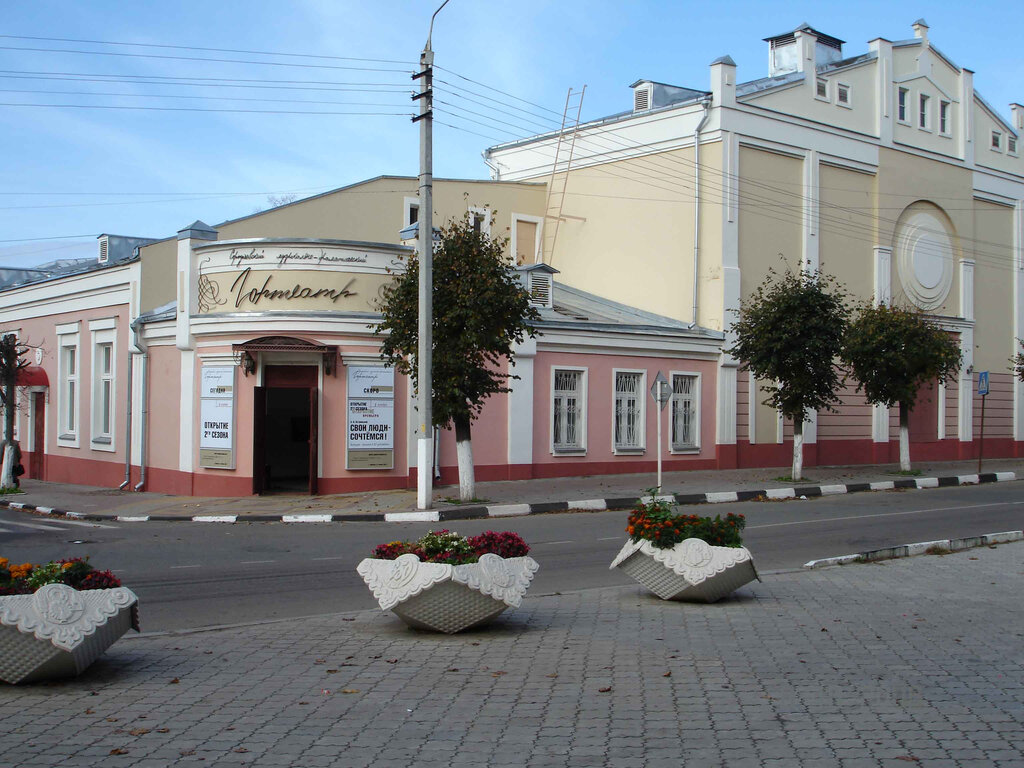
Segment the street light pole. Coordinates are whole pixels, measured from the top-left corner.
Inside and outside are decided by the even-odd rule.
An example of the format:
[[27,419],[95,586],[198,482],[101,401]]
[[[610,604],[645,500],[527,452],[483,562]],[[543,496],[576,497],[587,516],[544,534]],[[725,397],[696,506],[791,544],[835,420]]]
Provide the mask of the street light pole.
[[420,101],[420,113],[412,119],[420,123],[420,156],[418,234],[419,266],[418,297],[418,339],[417,362],[418,377],[417,466],[417,508],[421,510],[431,509],[432,493],[434,442],[432,419],[432,270],[433,248],[432,201],[432,78],[433,53],[431,46],[433,20],[449,0],[445,0],[432,16],[426,44],[420,58],[420,71],[412,76],[420,81],[420,92],[412,97]]

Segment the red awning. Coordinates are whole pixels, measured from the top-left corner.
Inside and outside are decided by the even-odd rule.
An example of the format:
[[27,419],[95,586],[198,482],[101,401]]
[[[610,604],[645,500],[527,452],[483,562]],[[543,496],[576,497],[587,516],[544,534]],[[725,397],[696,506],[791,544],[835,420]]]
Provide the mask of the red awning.
[[30,365],[18,370],[16,382],[17,386],[49,386],[48,378],[45,371],[41,366]]

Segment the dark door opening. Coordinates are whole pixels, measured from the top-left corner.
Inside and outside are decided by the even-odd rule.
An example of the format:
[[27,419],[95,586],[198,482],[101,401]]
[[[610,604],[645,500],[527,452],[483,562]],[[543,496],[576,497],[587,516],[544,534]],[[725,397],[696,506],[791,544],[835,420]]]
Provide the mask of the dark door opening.
[[317,493],[317,368],[312,366],[269,366],[265,369],[264,378],[266,386],[257,388],[258,393],[254,401],[254,493]]
[[32,392],[32,401],[33,433],[34,442],[27,468],[27,477],[40,480],[45,479],[45,393],[39,392]]

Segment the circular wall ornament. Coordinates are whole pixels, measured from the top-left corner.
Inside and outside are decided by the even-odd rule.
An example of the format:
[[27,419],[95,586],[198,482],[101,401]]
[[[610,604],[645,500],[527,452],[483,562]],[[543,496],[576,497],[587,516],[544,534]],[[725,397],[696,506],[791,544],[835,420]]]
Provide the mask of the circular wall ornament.
[[935,310],[944,303],[952,287],[954,254],[952,233],[940,210],[930,205],[918,204],[904,212],[897,226],[896,237],[896,261],[898,277],[908,299],[916,306],[924,310]]

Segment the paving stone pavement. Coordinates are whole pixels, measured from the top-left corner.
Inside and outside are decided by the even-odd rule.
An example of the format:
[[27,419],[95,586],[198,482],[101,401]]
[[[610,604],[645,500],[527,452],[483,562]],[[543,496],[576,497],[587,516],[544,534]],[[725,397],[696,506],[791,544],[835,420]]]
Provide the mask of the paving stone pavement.
[[187,634],[125,638],[79,679],[26,687],[0,686],[0,764],[14,768],[214,766],[248,767],[499,766],[648,768],[778,766],[1024,766],[1024,617],[1019,607],[1024,588],[1024,544],[1013,543],[952,554],[771,575],[715,605],[667,604],[633,586],[529,598],[489,628],[450,637],[411,631],[390,614],[366,612]]

